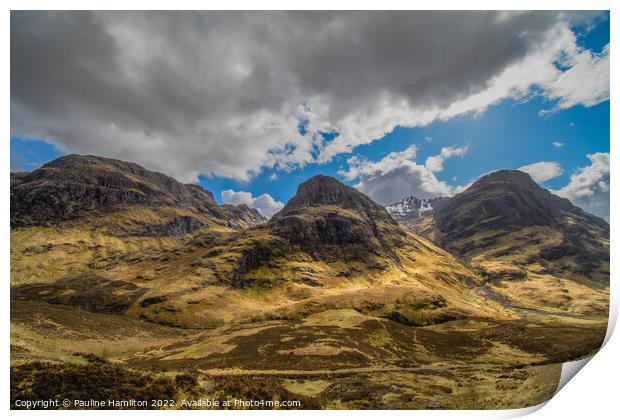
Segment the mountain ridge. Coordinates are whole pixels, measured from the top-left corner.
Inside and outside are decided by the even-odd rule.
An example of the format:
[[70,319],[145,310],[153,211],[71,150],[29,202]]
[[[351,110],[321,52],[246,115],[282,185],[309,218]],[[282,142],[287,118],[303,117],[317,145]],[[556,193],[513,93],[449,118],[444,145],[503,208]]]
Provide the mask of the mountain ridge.
[[[593,282],[603,287],[608,281],[608,247],[601,222],[541,188],[525,174],[514,171],[501,171],[484,177],[453,198],[436,200],[432,211],[427,211],[408,225],[415,233],[417,224],[426,223],[424,232],[439,246],[434,245],[397,223],[387,210],[360,192],[331,177],[318,175],[300,184],[296,194],[269,222],[254,224],[259,213],[244,206],[218,206],[210,193],[198,186],[181,184],[162,174],[152,173],[137,165],[102,158],[69,156],[45,166],[38,172],[13,175],[12,200],[32,202],[27,189],[36,197],[41,188],[66,189],[63,194],[76,194],[71,203],[84,199],[97,210],[110,206],[114,212],[110,214],[80,207],[74,214],[76,218],[66,226],[79,239],[90,230],[92,235],[102,235],[94,255],[86,238],[74,243],[43,241],[35,247],[27,229],[14,237],[25,256],[15,258],[14,272],[18,283],[32,283],[34,278],[47,279],[53,266],[61,288],[93,269],[103,280],[94,282],[107,297],[111,285],[142,288],[149,305],[131,304],[126,311],[154,322],[180,324],[206,321],[182,320],[198,308],[187,304],[185,297],[202,291],[204,287],[225,287],[237,290],[268,289],[297,284],[322,296],[321,288],[340,288],[344,284],[364,284],[372,278],[395,279],[415,278],[414,288],[443,290],[444,296],[454,295],[447,308],[435,313],[436,319],[455,313],[452,305],[487,279],[490,292],[503,293],[492,281],[536,280],[536,287],[542,287],[549,275],[558,281]],[[522,296],[522,290],[517,283],[509,283],[514,298],[528,304],[545,305],[532,295]],[[52,265],[54,252],[65,248],[72,251],[67,256],[71,262],[60,270]],[[90,202],[99,190],[113,190],[112,196],[121,199]],[[172,303],[179,306],[178,312],[160,312]],[[144,246],[144,256],[136,256],[130,249]],[[176,239],[163,249],[159,238]],[[582,309],[590,312],[605,309],[596,305]],[[108,269],[121,283],[110,282]],[[30,261],[29,255],[40,255],[38,262]],[[570,300],[570,307],[577,307],[577,301]],[[83,177],[76,176],[85,167]],[[451,255],[461,258],[465,266]]]
[[[99,308],[91,302],[99,296],[102,301],[111,302],[117,294],[124,293],[134,299],[123,303],[124,313],[152,322],[178,326],[193,326],[224,322],[232,317],[244,319],[271,316],[288,316],[313,301],[318,310],[329,302],[334,293],[351,293],[362,285],[371,289],[381,304],[372,313],[389,316],[395,298],[403,291],[403,283],[421,295],[413,300],[426,299],[440,303],[429,308],[424,322],[438,322],[488,310],[465,303],[469,290],[479,279],[447,253],[401,228],[385,209],[357,190],[327,176],[316,176],[300,184],[297,194],[267,223],[238,229],[217,217],[219,212],[232,210],[224,206],[214,206],[211,194],[196,186],[185,186],[162,174],[152,175],[141,167],[100,158],[71,156],[47,166],[31,178],[16,176],[13,195],[18,209],[30,186],[35,196],[58,180],[51,190],[67,187],[65,193],[96,207],[107,208],[108,202],[90,201],[98,189],[118,189],[113,196],[123,195],[127,189],[141,191],[143,200],[135,204],[131,195],[123,202],[113,202],[112,213],[85,208],[73,213],[75,217],[45,228],[46,236],[35,236],[26,224],[14,231],[12,237],[14,294],[19,299],[42,299],[39,294],[46,295],[45,301],[75,305],[84,308]],[[265,295],[282,295],[276,300],[267,300],[258,312],[252,299],[243,296],[254,294],[253,290],[263,290]],[[413,310],[401,303],[394,309],[403,323],[419,323]],[[355,293],[346,307],[357,307],[362,296]],[[210,204],[208,216],[200,212],[199,205]],[[87,164],[83,176],[74,181],[85,160]],[[227,307],[236,308],[234,315],[227,313]],[[159,192],[170,191],[169,197]],[[248,207],[235,207],[243,212]],[[57,265],[60,257],[65,263]]]
[[136,205],[159,207],[172,207],[190,211],[197,215],[209,217],[211,221],[226,225],[249,227],[267,221],[262,215],[245,207],[222,207],[216,203],[212,193],[195,184],[183,184],[162,173],[150,171],[137,164],[114,159],[88,155],[77,155],[73,154],[58,158],[29,173],[11,173],[11,225],[15,227],[32,224],[51,223],[78,218],[85,213],[100,212],[112,212],[127,206]]

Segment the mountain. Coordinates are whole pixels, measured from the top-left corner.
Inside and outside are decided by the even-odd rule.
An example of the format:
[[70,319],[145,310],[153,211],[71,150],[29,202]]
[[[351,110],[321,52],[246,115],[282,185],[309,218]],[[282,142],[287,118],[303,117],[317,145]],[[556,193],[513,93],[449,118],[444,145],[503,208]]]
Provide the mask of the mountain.
[[[210,192],[127,162],[91,156],[70,156],[58,159],[33,172],[11,174],[11,393],[29,400],[46,398],[61,383],[63,395],[83,395],[83,378],[98,378],[88,398],[105,399],[123,389],[121,397],[143,399],[143,384],[152,384],[155,394],[179,400],[193,394],[218,400],[227,398],[299,400],[308,407],[373,408],[505,408],[542,403],[554,393],[563,361],[584,358],[599,349],[606,331],[609,296],[608,225],[541,189],[521,173],[490,174],[453,198],[432,202],[433,209],[402,226],[368,196],[330,177],[316,176],[300,184],[294,197],[268,221],[247,206],[218,206]],[[423,221],[428,238],[411,231]],[[33,386],[43,376],[48,390]],[[477,390],[485,389],[482,401]]]
[[46,225],[91,216],[95,216],[125,210],[133,206],[146,207],[157,211],[165,220],[153,225],[139,226],[134,235],[176,236],[192,232],[207,224],[213,223],[232,227],[249,227],[266,221],[258,212],[247,207],[218,206],[211,193],[197,185],[181,183],[166,175],[146,170],[139,165],[118,160],[93,156],[67,155],[53,161],[30,173],[11,173],[11,226],[16,227],[34,225]]
[[404,198],[400,201],[387,206],[386,209],[391,216],[396,220],[400,222],[409,222],[418,219],[427,213],[432,213],[433,209],[441,202],[447,199],[446,197],[439,197],[419,199],[413,196],[409,196]]
[[386,209],[392,217],[405,227],[419,235],[429,238],[434,238],[433,209],[449,198],[443,197],[439,197],[423,199],[419,199],[409,195],[399,202],[386,206]]
[[368,197],[354,188],[345,185],[332,177],[323,175],[317,175],[300,184],[295,195],[277,215],[283,215],[288,214],[297,210],[304,210],[311,207],[326,206],[332,205],[347,209],[349,209],[364,215],[370,219],[382,219],[391,223],[391,219],[386,213],[385,209],[376,203]]
[[435,224],[437,241],[442,246],[472,260],[489,259],[510,260],[523,270],[539,273],[553,273],[587,281],[609,282],[609,225],[601,218],[588,214],[565,199],[556,196],[533,181],[528,174],[518,171],[502,170],[483,176],[469,188],[438,206],[433,215]]
[[[103,313],[123,314],[166,325],[202,327],[234,320],[298,316],[299,310],[306,314],[330,307],[355,308],[377,316],[396,317],[406,323],[429,323],[462,317],[471,313],[484,314],[485,309],[465,303],[471,287],[478,282],[476,276],[449,254],[401,228],[385,209],[362,193],[322,174],[301,183],[295,196],[269,222],[246,228],[264,220],[247,206],[218,206],[210,193],[197,186],[181,184],[166,175],[150,172],[135,164],[104,158],[73,155],[58,159],[29,174],[13,176],[12,191],[12,281],[15,299],[35,299]],[[403,294],[411,296],[408,303],[397,303]],[[428,303],[423,319],[414,307],[425,308]],[[341,293],[347,296],[344,303],[337,303]]]
[[[606,313],[608,306],[606,291],[609,284],[609,226],[603,219],[589,214],[562,198],[541,187],[522,171],[500,170],[482,177],[461,193],[439,202],[432,211],[410,222],[411,229],[433,240],[436,244],[460,257],[491,282],[489,288],[522,306],[541,307],[572,311],[584,314]],[[593,287],[593,293],[587,292],[588,299],[580,295]]]
[[332,257],[341,256],[343,250],[354,250],[366,252],[390,252],[390,249],[398,245],[405,233],[392,218],[385,209],[357,190],[342,183],[331,177],[318,175],[300,184],[296,194],[281,211],[275,214],[268,225],[271,232],[316,254],[331,255]]
[[[108,306],[93,306],[92,299],[112,304],[120,292],[128,298],[120,307],[124,313],[154,322],[183,326],[209,325],[229,320],[291,315],[304,308],[308,299],[320,308],[336,295],[363,284],[376,284],[358,297],[349,296],[347,307],[357,307],[374,290],[382,307],[388,308],[404,286],[443,304],[425,315],[429,321],[488,311],[465,302],[476,301],[475,288],[487,281],[486,290],[519,305],[577,311],[586,314],[605,312],[608,305],[603,300],[609,277],[609,225],[538,186],[526,174],[516,171],[500,171],[485,176],[457,196],[425,201],[410,199],[403,202],[423,216],[409,219],[414,233],[423,221],[435,245],[398,224],[385,209],[360,192],[328,176],[318,175],[300,184],[295,196],[268,222],[248,206],[217,206],[211,193],[195,185],[182,184],[165,175],[147,170],[138,165],[106,158],[70,155],[56,160],[31,173],[13,175],[11,184],[12,256],[12,284],[19,287],[13,291],[22,297],[45,296],[44,300],[108,312]],[[262,298],[273,297],[257,311],[252,298],[242,297],[254,289],[265,290]],[[590,285],[596,288],[590,299],[577,298]],[[385,308],[372,314],[388,314]],[[294,297],[301,293],[307,298],[300,300]],[[404,319],[411,316],[395,310]],[[419,211],[433,205],[433,211]]]
[[439,233],[440,241],[448,246],[455,247],[462,253],[474,251],[469,247],[459,247],[462,238],[469,238],[481,232],[495,230],[506,232],[516,231],[532,226],[552,226],[563,230],[569,219],[585,229],[594,230],[597,234],[608,235],[609,225],[602,219],[587,213],[570,203],[570,201],[556,196],[532,180],[528,174],[518,171],[502,170],[483,176],[466,190],[448,200],[444,200],[434,215]]
[[234,205],[226,204],[220,206],[220,210],[226,215],[230,226],[236,228],[246,228],[256,226],[267,222],[267,218],[262,215],[260,211],[254,208],[251,208],[245,204]]

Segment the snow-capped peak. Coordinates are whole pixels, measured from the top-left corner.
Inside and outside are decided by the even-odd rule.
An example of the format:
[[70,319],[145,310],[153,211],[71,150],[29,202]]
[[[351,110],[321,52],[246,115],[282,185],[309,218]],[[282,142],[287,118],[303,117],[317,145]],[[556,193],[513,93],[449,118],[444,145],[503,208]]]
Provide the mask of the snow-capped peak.
[[439,200],[443,199],[443,197],[429,198],[419,199],[413,196],[409,196],[396,203],[386,206],[386,210],[395,218],[399,219],[406,218],[415,218],[419,217],[424,213],[430,212],[433,210],[435,203]]

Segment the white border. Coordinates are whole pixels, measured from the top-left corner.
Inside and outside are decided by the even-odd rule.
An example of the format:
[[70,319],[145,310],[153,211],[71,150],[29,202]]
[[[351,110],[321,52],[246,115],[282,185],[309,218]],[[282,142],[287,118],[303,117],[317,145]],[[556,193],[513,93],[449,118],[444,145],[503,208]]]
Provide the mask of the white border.
[[[2,56],[6,58],[2,67],[4,96],[2,122],[7,137],[4,150],[0,157],[4,178],[0,193],[4,222],[0,228],[1,258],[4,275],[2,323],[5,340],[1,349],[2,360],[9,362],[9,297],[10,231],[8,221],[10,217],[9,182],[10,155],[8,137],[10,133],[10,67],[8,61],[10,49],[10,9],[22,10],[35,9],[159,9],[163,10],[182,9],[192,10],[197,9],[224,10],[240,9],[251,10],[286,9],[290,10],[351,9],[378,10],[386,9],[453,10],[469,9],[478,10],[496,9],[513,10],[567,10],[576,9],[599,10],[611,10],[611,45],[618,45],[618,33],[615,26],[616,2],[609,0],[570,1],[550,0],[472,0],[465,2],[456,0],[412,1],[399,0],[361,1],[320,0],[302,1],[264,0],[258,3],[247,0],[210,1],[186,0],[167,1],[153,0],[149,2],[110,0],[79,1],[75,0],[41,1],[23,0],[5,2],[5,12],[2,16],[3,29]],[[549,403],[529,409],[505,411],[391,411],[389,415],[401,418],[453,418],[468,419],[505,418],[524,415],[541,408],[545,408],[534,413],[531,418],[545,419],[568,418],[609,418],[616,410],[619,344],[617,338],[609,339],[617,318],[618,304],[617,279],[612,280],[612,306],[606,346],[594,357],[578,380],[571,381]],[[382,414],[372,411],[321,411],[318,415],[325,417],[336,417],[353,418],[357,420],[374,419]],[[233,418],[244,418],[247,413],[215,411],[204,412],[176,411],[173,416]],[[85,414],[89,417],[107,419],[111,416],[109,412],[45,412],[45,418],[83,418]],[[250,415],[254,418],[269,418],[273,415],[284,418],[309,419],[318,414],[307,411],[273,413],[254,411]],[[1,375],[4,393],[0,400],[0,407],[7,411],[9,406],[9,363],[3,363]],[[615,108],[617,70],[615,54],[611,54],[611,115],[618,115]],[[620,118],[611,117],[611,143],[612,168],[616,166],[616,143],[619,139],[618,122]],[[132,412],[115,412],[114,416],[125,418],[170,416],[169,412]],[[611,233],[611,258],[613,275],[618,260],[617,229],[612,224]],[[616,178],[612,169],[611,214],[615,216],[618,205],[618,196],[615,192]],[[17,418],[31,418],[44,413],[12,411],[10,415]]]

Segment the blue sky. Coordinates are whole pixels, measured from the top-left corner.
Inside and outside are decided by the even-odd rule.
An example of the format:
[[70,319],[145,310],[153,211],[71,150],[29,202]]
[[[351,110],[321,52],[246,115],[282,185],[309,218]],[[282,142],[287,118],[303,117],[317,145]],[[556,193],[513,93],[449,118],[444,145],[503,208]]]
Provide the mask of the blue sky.
[[[449,182],[456,176],[459,183],[467,183],[484,173],[499,169],[514,169],[540,161],[557,161],[565,170],[563,174],[544,183],[547,188],[556,189],[567,184],[573,171],[589,164],[587,153],[610,151],[609,101],[591,107],[579,106],[540,118],[538,112],[546,106],[540,97],[522,105],[509,100],[491,108],[481,117],[465,116],[419,128],[397,128],[381,140],[357,147],[354,152],[371,160],[378,160],[393,151],[402,151],[413,143],[419,147],[418,161],[425,161],[427,157],[437,155],[444,146],[469,146],[469,152],[462,158],[446,160],[444,171],[438,174],[438,179]],[[351,154],[337,156],[333,161],[326,164],[311,164],[291,172],[264,170],[249,182],[240,182],[230,178],[200,176],[200,185],[214,192],[217,199],[221,202],[220,192],[228,189],[250,191],[255,197],[268,192],[274,199],[285,202],[293,196],[299,183],[317,174],[332,175],[353,186],[356,181],[346,181],[337,172]],[[559,148],[553,146],[553,142],[560,142],[564,145]],[[268,178],[275,173],[278,177],[275,181]]]
[[[222,169],[198,168],[192,175],[200,185],[213,192],[217,202],[244,202],[251,204],[258,197],[266,193],[274,206],[284,203],[293,196],[298,184],[316,174],[333,175],[351,186],[356,186],[384,205],[394,197],[412,194],[440,195],[455,193],[482,174],[498,169],[516,169],[541,162],[554,168],[554,174],[538,181],[547,188],[560,191],[578,205],[608,218],[608,209],[599,210],[609,196],[603,197],[603,204],[592,201],[598,190],[586,197],[576,195],[580,185],[571,185],[571,177],[597,165],[591,156],[603,159],[610,149],[609,100],[588,100],[579,95],[573,104],[566,94],[558,94],[550,87],[539,88],[533,85],[525,95],[508,96],[478,109],[445,118],[432,118],[430,123],[396,123],[387,135],[363,140],[346,147],[325,161],[317,158],[317,150],[338,143],[328,136],[313,144],[313,152],[289,165],[268,163],[269,155],[257,155],[256,162],[250,161],[237,172],[229,165]],[[74,139],[75,133],[68,131],[67,139],[29,139],[27,130],[12,129],[11,146],[11,170],[30,171],[65,153],[86,153],[101,154],[101,142],[85,145]],[[409,166],[409,171],[434,176],[438,189],[413,187],[401,189],[395,190],[392,195],[381,195],[382,184],[370,185],[376,178],[385,177],[385,183],[391,183],[388,172],[397,167],[386,168],[388,155],[408,150],[415,144],[415,153],[399,160]],[[570,26],[577,48],[573,54],[578,58],[581,51],[588,51],[593,56],[605,56],[604,48],[609,42],[609,13],[604,13],[596,19]],[[298,139],[285,143],[283,156],[302,149],[304,142],[322,131],[309,125],[299,123]],[[186,176],[172,163],[158,161],[154,151],[152,156],[135,160],[149,168],[162,171],[181,178]],[[444,147],[460,150],[459,154],[443,159],[443,169],[429,172],[424,167],[427,158],[441,154]],[[132,153],[123,154],[125,146],[110,151],[110,156],[131,159]],[[374,122],[358,117],[357,127],[373,126]],[[576,65],[557,62],[555,66],[563,72]],[[596,167],[603,183],[609,183],[609,169],[601,175]],[[238,146],[239,158],[246,150],[243,146]],[[232,138],[223,144],[234,145],[236,140]],[[184,166],[185,159],[178,158],[178,166]],[[198,141],[193,150],[199,151],[202,144]],[[224,160],[218,159],[212,164],[214,168]],[[254,145],[262,140],[258,137],[252,140]],[[554,111],[541,115],[542,109]],[[304,103],[304,112],[312,108]],[[236,150],[227,153],[234,158]],[[301,122],[311,117],[298,117]],[[232,190],[227,197],[221,193]],[[601,179],[591,180],[600,185]]]

